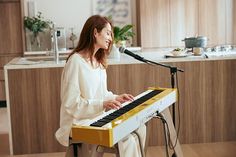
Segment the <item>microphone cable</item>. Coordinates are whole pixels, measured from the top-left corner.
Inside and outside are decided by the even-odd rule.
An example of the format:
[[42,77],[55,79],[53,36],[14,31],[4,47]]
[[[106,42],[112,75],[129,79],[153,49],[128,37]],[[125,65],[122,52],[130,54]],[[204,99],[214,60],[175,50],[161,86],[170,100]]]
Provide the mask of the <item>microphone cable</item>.
[[178,76],[177,74],[179,73],[176,73],[176,82],[177,96],[177,100],[178,108],[177,106],[178,121],[178,126],[176,132],[176,136],[174,144],[173,145],[170,141],[170,135],[168,123],[167,125],[169,137],[168,138],[169,144],[169,148],[173,150],[175,147],[176,147],[179,135],[180,129],[181,120],[180,115],[180,95],[178,81]]
[[169,157],[169,153],[168,149],[169,143],[168,145],[169,141],[169,135],[166,129],[166,125],[168,129],[168,125],[162,114],[159,114],[154,117],[157,118],[161,120],[163,124],[164,136],[165,145],[166,157]]

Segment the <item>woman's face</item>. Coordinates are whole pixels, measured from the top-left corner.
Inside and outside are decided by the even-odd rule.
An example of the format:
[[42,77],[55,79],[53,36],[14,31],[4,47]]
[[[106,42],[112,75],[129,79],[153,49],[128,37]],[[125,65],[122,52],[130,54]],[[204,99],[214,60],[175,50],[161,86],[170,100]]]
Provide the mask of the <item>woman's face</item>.
[[110,44],[112,40],[112,29],[110,24],[108,22],[104,28],[103,28],[101,32],[98,33],[96,29],[95,28],[95,33],[94,33],[96,40],[95,46],[99,49],[100,48],[104,49],[108,49]]

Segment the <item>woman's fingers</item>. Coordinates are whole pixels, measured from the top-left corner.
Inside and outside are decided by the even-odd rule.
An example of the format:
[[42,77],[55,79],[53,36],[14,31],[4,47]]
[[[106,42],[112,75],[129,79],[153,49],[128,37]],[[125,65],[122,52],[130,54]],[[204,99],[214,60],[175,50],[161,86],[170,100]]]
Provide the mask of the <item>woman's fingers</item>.
[[111,105],[112,109],[119,109],[121,107],[121,103],[119,101],[113,100],[112,99]]
[[116,100],[120,102],[121,103],[123,103],[127,101],[133,101],[134,99],[134,97],[130,94],[122,94],[118,96],[117,96]]
[[125,98],[130,101],[133,101],[134,99],[134,97],[130,94],[125,94]]
[[112,100],[104,101],[103,105],[106,110],[114,109],[118,109],[123,106],[121,104],[127,101],[133,101],[134,99],[134,97],[130,94],[122,94],[118,96],[117,96],[115,100]]
[[104,101],[104,103],[103,104],[105,109],[119,109],[121,107],[121,103],[118,101],[114,100],[110,100],[108,101]]

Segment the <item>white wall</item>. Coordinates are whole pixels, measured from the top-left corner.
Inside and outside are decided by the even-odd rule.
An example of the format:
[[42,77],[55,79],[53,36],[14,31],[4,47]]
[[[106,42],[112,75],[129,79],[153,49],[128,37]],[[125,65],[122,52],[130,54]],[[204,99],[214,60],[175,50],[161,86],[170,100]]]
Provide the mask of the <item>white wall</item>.
[[28,15],[27,5],[27,1],[34,1],[35,3],[36,9],[37,7],[36,11],[40,11],[45,18],[45,19],[49,19],[56,23],[58,27],[63,27],[68,28],[75,27],[75,28],[80,30],[85,21],[88,17],[92,15],[92,5],[91,0],[25,0],[25,15]]
[[37,13],[38,11],[42,12],[42,16],[46,19],[48,19],[54,22],[55,22],[57,27],[64,27],[66,31],[67,41],[67,47],[70,47],[70,42],[68,39],[71,32],[70,28],[74,27],[74,33],[78,36],[81,30],[83,25],[87,19],[88,17],[92,15],[92,0],[24,0],[24,7],[25,15],[28,16],[28,7],[27,2],[29,1],[33,1],[35,5],[35,12]]

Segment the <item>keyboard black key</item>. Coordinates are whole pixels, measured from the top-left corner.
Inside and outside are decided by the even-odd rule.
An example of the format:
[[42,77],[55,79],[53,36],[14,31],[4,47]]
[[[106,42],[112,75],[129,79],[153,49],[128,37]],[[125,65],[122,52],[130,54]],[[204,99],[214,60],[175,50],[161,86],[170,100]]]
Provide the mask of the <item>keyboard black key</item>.
[[93,126],[100,127],[108,123],[106,122],[97,122],[93,123],[89,126]]

